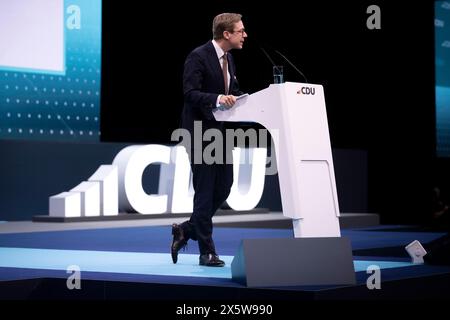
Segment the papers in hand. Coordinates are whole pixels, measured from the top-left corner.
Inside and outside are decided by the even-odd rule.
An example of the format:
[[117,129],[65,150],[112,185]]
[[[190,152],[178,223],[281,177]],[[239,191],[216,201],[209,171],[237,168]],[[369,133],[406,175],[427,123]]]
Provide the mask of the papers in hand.
[[248,97],[250,95],[247,93],[236,97],[236,99],[237,101],[244,98]]
[[240,105],[237,102],[243,99],[244,99],[250,95],[247,93],[239,96],[236,96],[236,104],[232,107],[228,108],[222,105],[220,105],[220,106],[216,108],[216,110],[225,111],[229,110],[235,107],[237,107]]

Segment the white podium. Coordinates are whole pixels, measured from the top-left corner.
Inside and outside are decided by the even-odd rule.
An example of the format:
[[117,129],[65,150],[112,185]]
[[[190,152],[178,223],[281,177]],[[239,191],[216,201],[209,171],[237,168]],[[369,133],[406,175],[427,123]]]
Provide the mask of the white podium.
[[218,111],[214,113],[216,120],[223,121],[244,121],[261,123],[274,137],[274,143],[277,162],[283,211],[284,215],[293,219],[294,237],[340,237],[340,231],[338,218],[340,214],[337,195],[334,170],[323,89],[321,85],[314,85],[297,83],[271,84],[267,89],[258,92],[238,101],[232,109],[225,111]]
[[[283,214],[293,219],[294,242],[288,240],[272,241],[265,239],[260,257],[258,255],[258,241],[244,241],[232,264],[233,278],[250,286],[285,285],[347,284],[355,282],[351,248],[349,241],[340,237],[339,216],[339,208],[323,87],[319,85],[287,82],[282,84],[272,84],[267,88],[237,101],[234,107],[225,111],[216,111],[214,115],[217,121],[246,122],[256,122],[268,129],[273,138],[276,156]],[[301,259],[294,263],[291,256],[287,259],[291,266],[277,265],[275,259],[282,259],[293,252],[285,252],[287,247],[291,251],[297,248],[302,251],[294,254]],[[267,270],[267,274],[252,280],[252,273],[262,274],[260,268],[265,268],[270,264],[275,270]],[[335,276],[326,275],[331,269],[323,263],[331,263],[334,268],[339,267],[343,272],[332,271]],[[268,246],[272,249],[269,261],[261,261],[267,253]],[[316,238],[321,240],[300,241],[304,238]],[[344,256],[336,256],[331,253],[335,250]],[[270,276],[274,272],[285,275]]]

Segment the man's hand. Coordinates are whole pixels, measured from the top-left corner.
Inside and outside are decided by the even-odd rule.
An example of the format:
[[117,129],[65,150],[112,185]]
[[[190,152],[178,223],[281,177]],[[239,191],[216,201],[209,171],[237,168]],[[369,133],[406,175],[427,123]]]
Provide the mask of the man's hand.
[[224,95],[220,97],[219,104],[227,109],[229,109],[234,105],[236,101],[236,97],[232,95]]

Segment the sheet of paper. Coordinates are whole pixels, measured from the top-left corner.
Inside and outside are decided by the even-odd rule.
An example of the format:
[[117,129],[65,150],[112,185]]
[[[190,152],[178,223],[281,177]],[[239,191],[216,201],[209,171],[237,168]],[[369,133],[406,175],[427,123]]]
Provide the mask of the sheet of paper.
[[236,97],[236,100],[239,100],[247,97],[250,95],[247,93]]

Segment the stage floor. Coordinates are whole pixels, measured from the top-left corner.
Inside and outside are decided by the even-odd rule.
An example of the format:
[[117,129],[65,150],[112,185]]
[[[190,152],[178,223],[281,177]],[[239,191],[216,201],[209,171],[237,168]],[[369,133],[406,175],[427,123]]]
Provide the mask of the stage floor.
[[[228,228],[218,227],[213,231],[219,256],[226,262],[225,268],[209,268],[198,265],[198,250],[196,242],[190,242],[187,251],[181,252],[177,264],[172,263],[169,251],[171,240],[171,226],[143,226],[139,227],[120,227],[96,229],[7,233],[0,234],[0,299],[52,298],[121,299],[208,299],[212,297],[230,299],[238,298],[295,299],[322,299],[421,298],[423,294],[449,297],[449,284],[450,266],[412,265],[404,247],[414,239],[426,244],[444,234],[428,232],[412,232],[403,226],[384,226],[356,229],[344,229],[341,235],[351,240],[357,281],[356,286],[304,286],[249,289],[231,279],[231,262],[242,239],[269,238],[283,238],[292,237],[292,230],[283,229]],[[82,293],[67,289],[66,282],[69,275],[66,270],[78,266],[81,272]],[[366,268],[371,265],[377,265],[381,270],[381,290],[369,290],[366,285],[369,275]],[[414,285],[421,286],[421,291],[413,292]],[[215,295],[207,294],[213,290]]]

